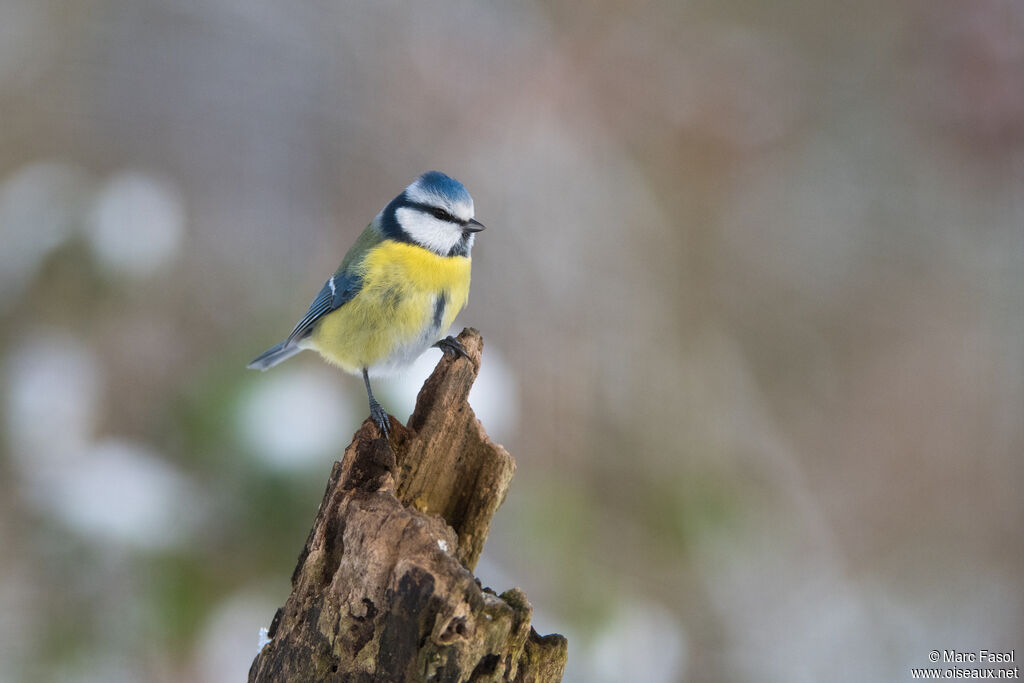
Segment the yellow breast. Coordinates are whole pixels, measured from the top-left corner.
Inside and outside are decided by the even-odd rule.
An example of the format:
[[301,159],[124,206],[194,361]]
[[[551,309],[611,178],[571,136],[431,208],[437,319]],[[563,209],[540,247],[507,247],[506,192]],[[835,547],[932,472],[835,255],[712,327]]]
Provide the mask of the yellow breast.
[[364,367],[389,369],[412,361],[446,332],[468,299],[471,264],[470,257],[443,257],[418,246],[386,240],[367,253],[358,269],[362,279],[362,289],[353,299],[337,310],[325,316],[313,331],[309,344],[328,360],[349,372],[358,373]]

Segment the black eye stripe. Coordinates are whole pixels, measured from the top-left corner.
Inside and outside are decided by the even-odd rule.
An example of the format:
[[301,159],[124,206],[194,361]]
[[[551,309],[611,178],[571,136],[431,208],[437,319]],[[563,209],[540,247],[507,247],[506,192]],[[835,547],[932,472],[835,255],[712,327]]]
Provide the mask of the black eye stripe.
[[442,208],[425,204],[413,202],[409,202],[406,206],[434,216],[435,218],[460,225],[464,225],[467,223],[461,220]]

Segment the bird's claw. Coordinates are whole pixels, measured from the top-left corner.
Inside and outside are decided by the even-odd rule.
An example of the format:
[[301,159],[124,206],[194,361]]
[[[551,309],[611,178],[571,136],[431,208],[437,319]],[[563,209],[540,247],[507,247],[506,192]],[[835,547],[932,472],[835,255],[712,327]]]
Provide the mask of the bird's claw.
[[390,418],[388,414],[378,402],[374,401],[370,403],[370,417],[378,427],[380,431],[385,438],[389,437],[390,433]]
[[455,337],[451,336],[447,336],[433,344],[432,346],[441,349],[444,354],[451,354],[455,357],[461,356],[468,359],[469,356],[461,341]]

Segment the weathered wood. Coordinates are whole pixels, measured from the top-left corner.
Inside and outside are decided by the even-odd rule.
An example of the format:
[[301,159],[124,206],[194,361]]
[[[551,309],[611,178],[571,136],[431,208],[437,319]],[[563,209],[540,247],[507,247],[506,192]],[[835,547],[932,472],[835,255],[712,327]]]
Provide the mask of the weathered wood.
[[407,429],[393,419],[390,446],[370,419],[359,429],[340,462],[334,465],[325,495],[292,578],[292,593],[272,621],[268,642],[250,668],[249,683],[280,681],[411,682],[415,681],[548,683],[560,680],[567,656],[567,641],[558,634],[541,637],[530,627],[531,607],[517,588],[498,595],[480,585],[471,573],[487,535],[491,517],[503,501],[514,471],[514,461],[504,448],[490,441],[465,399],[481,365],[482,338],[470,328],[459,336],[470,358],[443,358],[421,391]]
[[515,470],[514,460],[503,447],[491,442],[467,401],[469,392],[480,368],[483,340],[475,330],[462,333],[460,339],[469,357],[460,363],[446,357],[425,383],[418,396],[415,409],[409,420],[409,427],[416,435],[399,454],[398,462],[400,475],[397,487],[397,498],[425,513],[440,515],[459,536],[458,558],[470,571],[474,568],[487,536],[491,517],[503,502]]

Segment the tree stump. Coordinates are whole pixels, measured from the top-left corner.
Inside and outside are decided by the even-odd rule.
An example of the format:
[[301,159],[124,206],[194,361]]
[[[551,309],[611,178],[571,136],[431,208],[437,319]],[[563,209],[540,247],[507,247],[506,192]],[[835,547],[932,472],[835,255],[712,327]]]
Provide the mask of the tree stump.
[[249,683],[276,682],[497,682],[542,683],[560,681],[567,657],[567,640],[560,635],[539,636],[530,626],[532,608],[521,591],[513,588],[499,595],[481,586],[472,573],[487,536],[491,517],[504,499],[516,465],[506,449],[490,441],[466,400],[479,370],[483,341],[477,330],[466,329],[459,336],[469,358],[444,356],[418,395],[416,408],[406,428],[391,417],[391,444],[369,418],[356,433],[342,460],[334,465],[326,491],[292,578],[292,591],[284,607],[277,611],[268,631],[269,640],[250,667]]

